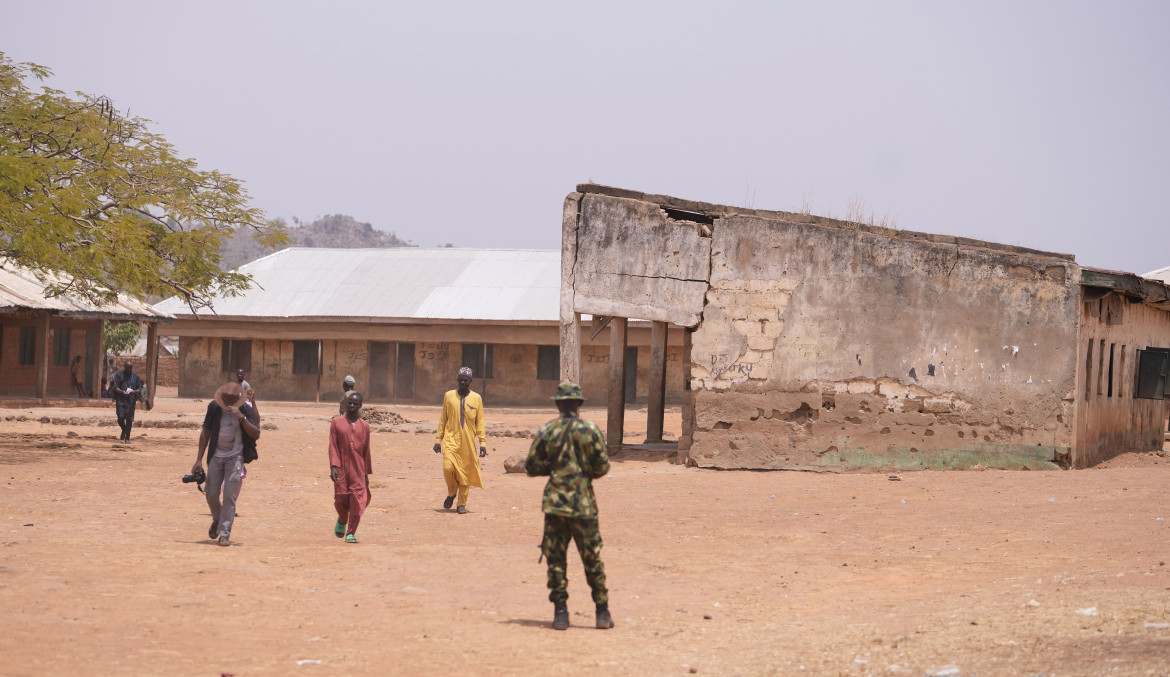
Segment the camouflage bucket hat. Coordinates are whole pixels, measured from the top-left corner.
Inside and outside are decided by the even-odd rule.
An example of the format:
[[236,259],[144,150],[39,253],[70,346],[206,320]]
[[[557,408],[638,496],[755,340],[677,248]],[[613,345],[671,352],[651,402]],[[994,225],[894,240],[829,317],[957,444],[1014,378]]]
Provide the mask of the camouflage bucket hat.
[[564,381],[559,384],[556,395],[551,398],[555,401],[564,400],[573,400],[584,401],[581,389],[577,384],[568,381]]

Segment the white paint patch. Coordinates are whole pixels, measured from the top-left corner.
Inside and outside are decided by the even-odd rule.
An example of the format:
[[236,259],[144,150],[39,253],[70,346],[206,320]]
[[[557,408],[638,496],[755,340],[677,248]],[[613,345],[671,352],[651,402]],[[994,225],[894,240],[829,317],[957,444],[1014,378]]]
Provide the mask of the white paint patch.
[[1019,346],[1012,346],[1012,356],[1014,357],[1018,354],[1019,350]]
[[1027,384],[1032,384],[1033,382],[1032,378],[1029,374],[1029,376],[1026,381]]
[[975,353],[979,353],[979,349],[977,348],[975,349],[974,350]]

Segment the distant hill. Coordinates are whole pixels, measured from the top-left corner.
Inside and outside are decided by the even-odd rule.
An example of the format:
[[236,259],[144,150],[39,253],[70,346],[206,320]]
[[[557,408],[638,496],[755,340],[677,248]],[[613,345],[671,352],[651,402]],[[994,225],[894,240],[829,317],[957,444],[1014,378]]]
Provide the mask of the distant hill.
[[[288,233],[296,246],[307,247],[352,248],[375,248],[410,247],[414,245],[397,237],[395,233],[389,233],[376,229],[369,223],[360,223],[350,215],[328,215],[308,224],[302,224],[294,218],[295,226],[288,228]],[[221,264],[224,270],[229,270],[274,252],[261,247],[250,234],[242,233],[224,243],[221,253],[223,257]]]

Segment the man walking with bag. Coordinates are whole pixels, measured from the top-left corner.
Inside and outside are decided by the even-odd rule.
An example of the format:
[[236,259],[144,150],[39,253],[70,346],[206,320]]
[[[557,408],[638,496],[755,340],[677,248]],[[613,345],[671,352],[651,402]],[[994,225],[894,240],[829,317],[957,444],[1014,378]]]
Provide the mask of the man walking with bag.
[[193,474],[200,473],[205,450],[208,454],[206,499],[213,519],[208,533],[209,538],[217,539],[220,546],[229,546],[231,530],[235,516],[236,501],[239,491],[246,446],[250,448],[250,457],[255,458],[255,445],[245,443],[246,438],[257,439],[260,435],[259,420],[253,408],[246,402],[243,388],[234,381],[221,386],[215,393],[213,402],[209,402],[200,435],[197,459],[192,469]]

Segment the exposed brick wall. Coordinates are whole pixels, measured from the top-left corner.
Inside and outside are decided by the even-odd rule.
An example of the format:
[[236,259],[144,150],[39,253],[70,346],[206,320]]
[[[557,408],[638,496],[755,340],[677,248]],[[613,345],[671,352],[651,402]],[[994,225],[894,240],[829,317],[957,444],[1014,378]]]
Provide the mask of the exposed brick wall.
[[158,362],[157,386],[176,387],[179,382],[179,358],[175,356],[159,355]]

